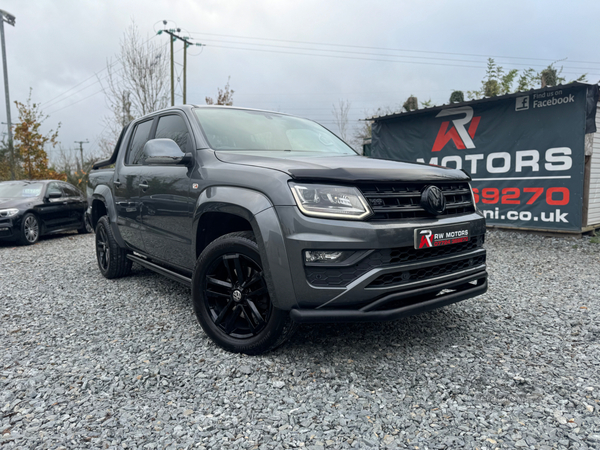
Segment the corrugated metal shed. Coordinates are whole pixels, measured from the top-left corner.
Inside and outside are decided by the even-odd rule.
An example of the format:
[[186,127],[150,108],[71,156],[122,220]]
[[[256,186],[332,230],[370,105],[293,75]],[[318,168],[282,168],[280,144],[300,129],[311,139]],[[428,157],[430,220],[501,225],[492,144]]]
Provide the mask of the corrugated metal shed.
[[599,108],[596,115],[597,132],[593,136],[593,142],[592,144],[593,152],[590,159],[589,180],[589,197],[587,223],[588,226],[600,225],[600,108]]

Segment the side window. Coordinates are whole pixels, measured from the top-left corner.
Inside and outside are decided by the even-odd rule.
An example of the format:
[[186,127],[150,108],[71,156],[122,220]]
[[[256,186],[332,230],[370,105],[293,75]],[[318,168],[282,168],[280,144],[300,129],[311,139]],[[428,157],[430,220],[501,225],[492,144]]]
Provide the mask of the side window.
[[81,195],[80,191],[68,184],[61,184],[61,186],[67,197],[80,197]]
[[161,138],[166,138],[171,139],[177,143],[183,153],[191,152],[192,150],[191,140],[189,131],[183,118],[178,115],[169,115],[160,117],[157,126],[155,136],[156,139]]
[[63,192],[60,187],[59,183],[53,182],[51,183],[49,183],[46,195],[50,195],[52,193],[59,193],[61,197],[63,196]]
[[150,131],[152,126],[153,120],[148,120],[137,125],[134,131],[126,157],[125,164],[129,165],[142,163],[142,154],[143,148],[148,139]]

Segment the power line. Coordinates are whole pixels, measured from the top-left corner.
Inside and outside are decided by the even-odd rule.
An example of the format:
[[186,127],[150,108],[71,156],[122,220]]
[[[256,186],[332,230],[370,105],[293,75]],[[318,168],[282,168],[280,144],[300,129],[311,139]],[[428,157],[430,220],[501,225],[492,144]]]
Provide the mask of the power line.
[[[102,78],[99,78],[93,83],[71,94],[64,98],[46,105],[48,107],[54,106],[63,101],[64,101],[80,92],[81,92],[97,84],[101,84],[102,81],[108,79],[110,75],[109,73]],[[88,96],[83,98],[63,107],[56,110],[52,111],[48,114],[57,112],[67,108],[76,104],[93,96],[105,91],[103,87],[102,89]],[[112,74],[116,77],[117,83],[124,80],[123,76],[119,81],[119,77],[124,74],[124,69],[120,68]],[[164,45],[155,50],[155,54],[156,53],[160,52],[167,44]]]
[[[427,62],[415,61],[405,61],[385,59],[366,58],[336,55],[330,55],[307,53],[279,51],[275,50],[259,49],[227,46],[217,45],[211,44],[206,47],[231,49],[261,52],[296,55],[324,57],[331,58],[355,60],[359,60],[379,62],[389,62],[409,64],[430,65],[436,66],[455,67],[464,68],[485,69],[485,66],[477,66],[457,64],[451,64]],[[581,73],[567,72],[561,72],[565,74],[579,74]],[[600,75],[600,74],[588,73],[588,75]]]
[[[99,76],[97,75],[110,68],[111,68],[122,60],[122,58],[118,58],[116,61],[105,67],[101,70],[94,73],[94,74],[63,92],[57,96],[45,102],[41,102],[40,105],[48,106],[47,104],[67,93],[89,80],[93,78]],[[153,36],[146,40],[142,45],[146,44],[157,36],[154,34]],[[94,82],[90,87],[93,86]]]
[[83,101],[96,95],[105,91],[102,89],[88,96],[74,102],[70,104],[56,110],[49,112],[48,115],[53,114]]
[[[330,55],[309,53],[280,51],[276,50],[259,49],[243,47],[238,47],[226,46],[210,44],[206,46],[209,48],[219,48],[254,51],[260,52],[284,54],[308,56],[317,56],[322,57],[343,59],[372,61],[381,62],[395,62],[428,65],[444,66],[453,67],[470,68],[481,69],[486,67],[484,66],[476,66],[453,64],[438,63],[405,61],[381,59],[367,58],[356,57],[336,55]],[[390,57],[394,57],[394,55],[389,55]]]
[[[199,32],[190,32],[190,34],[246,39],[301,44],[349,48],[354,48],[374,50],[379,50],[403,52],[420,53],[450,55],[480,57],[488,58],[515,59],[545,61],[556,61],[556,59],[509,56],[500,56],[465,53],[445,52],[408,49],[403,49],[380,47],[364,46],[344,44],[314,42],[308,41],[301,41],[267,38],[233,35]],[[600,65],[600,62],[582,61],[569,61],[574,63],[591,64],[596,64]]]
[[[95,86],[97,84],[109,77],[109,75],[107,75],[101,79],[99,78],[93,83],[78,90],[63,98],[59,99],[55,101],[50,101],[45,104],[44,103],[44,107],[51,107],[56,105],[64,101],[85,90]],[[90,78],[86,79],[89,80]]]
[[[112,75],[109,73],[101,78],[96,76],[100,73],[103,71],[101,71],[94,75],[97,77],[95,82],[84,87],[78,90],[63,98],[56,101],[49,101],[43,106],[50,107],[68,99],[76,94],[96,85],[97,84],[101,85],[104,80],[108,79]],[[117,78],[117,83],[119,80],[118,78],[124,71],[123,67],[115,71],[113,75]],[[164,46],[160,46],[156,49],[154,53],[156,54],[166,47],[166,43]],[[118,61],[109,66],[102,70],[107,70],[108,67],[112,68],[116,63],[120,61],[120,58]],[[86,80],[87,82],[91,77]],[[121,81],[124,79],[122,77]]]
[[[269,47],[298,50],[304,50],[322,52],[337,53],[355,55],[361,55],[376,56],[396,58],[407,58],[429,60],[455,62],[482,63],[482,61],[476,60],[470,60],[451,58],[445,58],[426,56],[402,55],[385,54],[379,53],[362,52],[343,50],[322,49],[306,47],[301,47],[278,45],[230,41],[226,41],[215,39],[207,39],[204,41],[229,44],[248,45],[265,47]],[[529,67],[533,66],[540,67],[546,67],[546,64],[516,63],[510,63],[513,65],[525,66]],[[405,61],[409,63],[414,61]],[[597,70],[597,68],[589,70]],[[580,69],[585,70],[585,67]]]

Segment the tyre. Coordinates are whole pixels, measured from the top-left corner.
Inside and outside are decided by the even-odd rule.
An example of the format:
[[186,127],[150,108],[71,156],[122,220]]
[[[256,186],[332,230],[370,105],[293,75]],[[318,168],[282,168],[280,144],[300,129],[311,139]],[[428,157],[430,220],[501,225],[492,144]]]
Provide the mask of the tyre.
[[83,226],[77,230],[79,234],[85,234],[93,232],[93,228],[87,215],[88,214],[84,214],[83,219]]
[[101,272],[104,277],[110,279],[126,276],[130,273],[132,265],[132,261],[127,258],[127,251],[119,246],[115,239],[107,216],[103,216],[99,220],[96,227],[96,252],[98,265]]
[[22,245],[32,245],[36,243],[39,239],[40,235],[40,227],[39,222],[36,216],[32,213],[26,213],[22,219],[20,233],[19,237],[17,238],[18,242]]
[[269,351],[280,345],[291,336],[297,325],[289,318],[289,312],[276,308],[272,303],[264,277],[264,272],[254,235],[250,232],[236,232],[220,237],[207,246],[196,262],[192,280],[192,292],[194,311],[205,333],[218,345],[224,349],[236,353],[255,355]]

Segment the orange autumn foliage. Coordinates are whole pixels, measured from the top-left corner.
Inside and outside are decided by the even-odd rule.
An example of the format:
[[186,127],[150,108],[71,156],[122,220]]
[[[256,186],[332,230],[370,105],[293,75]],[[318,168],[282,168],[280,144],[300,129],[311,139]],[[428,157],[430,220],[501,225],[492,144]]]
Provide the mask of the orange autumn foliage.
[[19,120],[15,125],[14,132],[15,150],[20,166],[21,177],[28,179],[59,179],[63,180],[66,178],[65,174],[58,173],[52,169],[48,167],[48,156],[44,149],[45,145],[49,144],[53,147],[57,145],[58,130],[60,123],[56,130],[50,130],[45,136],[41,133],[40,128],[42,124],[47,118],[39,109],[39,105],[35,103],[31,103],[31,94],[26,103],[15,102],[18,112]]

